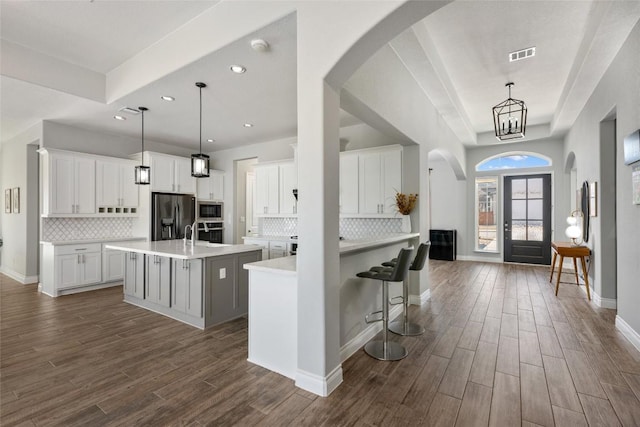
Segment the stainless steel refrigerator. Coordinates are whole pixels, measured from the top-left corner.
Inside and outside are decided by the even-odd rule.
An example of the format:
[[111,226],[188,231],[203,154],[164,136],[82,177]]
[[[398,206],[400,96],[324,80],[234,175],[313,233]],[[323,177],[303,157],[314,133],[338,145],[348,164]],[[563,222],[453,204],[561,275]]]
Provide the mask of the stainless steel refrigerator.
[[195,218],[195,197],[189,195],[161,193],[152,193],[152,225],[152,241],[162,240],[181,239],[184,235],[186,225],[193,225]]

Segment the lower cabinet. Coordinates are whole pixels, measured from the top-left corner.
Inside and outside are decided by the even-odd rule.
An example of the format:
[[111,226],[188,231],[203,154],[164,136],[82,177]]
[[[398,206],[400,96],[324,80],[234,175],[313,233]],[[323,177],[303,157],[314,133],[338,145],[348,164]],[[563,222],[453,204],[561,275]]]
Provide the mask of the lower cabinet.
[[177,259],[172,259],[172,280],[171,307],[175,310],[197,317],[203,317],[203,300],[202,296],[203,290],[203,276],[202,259],[185,260]]
[[140,299],[144,299],[145,265],[145,255],[133,252],[127,252],[125,255],[125,273],[123,290],[124,294],[135,297]]
[[103,282],[110,282],[123,280],[124,276],[125,253],[121,251],[104,248],[105,244],[103,244],[103,248],[102,255],[103,253],[102,266],[102,278]]
[[237,255],[207,258],[208,285],[205,289],[205,295],[207,311],[206,316],[207,325],[211,325],[242,316],[248,312],[248,271],[243,268],[244,264],[261,261],[261,252],[251,252]]
[[145,298],[152,302],[166,307],[170,307],[171,263],[171,258],[154,255],[148,255],[145,257],[146,269],[146,283]]

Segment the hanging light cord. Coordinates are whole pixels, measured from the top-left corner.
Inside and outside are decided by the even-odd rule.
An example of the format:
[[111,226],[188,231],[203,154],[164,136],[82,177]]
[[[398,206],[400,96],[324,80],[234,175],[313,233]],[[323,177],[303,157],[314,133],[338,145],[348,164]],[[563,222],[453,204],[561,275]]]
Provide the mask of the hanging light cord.
[[202,154],[202,108],[202,86],[199,87],[200,91],[200,131],[199,142],[200,150],[199,148],[200,154],[201,156]]
[[141,110],[142,114],[142,150],[141,165],[144,165],[144,110]]

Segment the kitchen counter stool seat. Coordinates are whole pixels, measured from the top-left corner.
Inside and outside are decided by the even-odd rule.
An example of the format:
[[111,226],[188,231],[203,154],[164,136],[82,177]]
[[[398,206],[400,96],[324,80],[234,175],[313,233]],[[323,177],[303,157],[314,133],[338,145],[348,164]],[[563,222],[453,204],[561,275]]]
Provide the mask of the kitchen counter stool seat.
[[[409,300],[408,280],[403,283],[403,294],[402,298],[403,308],[403,313],[402,320],[395,321],[390,324],[389,330],[394,333],[405,336],[415,336],[423,334],[425,330],[421,325],[409,322],[408,316]],[[427,242],[420,244],[415,257],[408,271],[418,271],[422,270],[426,262],[431,244],[428,240]],[[371,270],[380,272],[385,271],[389,271],[397,264],[397,257],[390,261],[382,263],[382,267],[373,267]]]
[[[391,270],[379,271],[371,270],[363,272],[357,274],[357,277],[366,278],[382,281],[382,310],[367,315],[365,319],[367,323],[382,321],[383,325],[382,335],[382,340],[371,341],[365,345],[364,349],[367,354],[376,359],[390,361],[402,359],[408,355],[406,348],[398,343],[388,341],[389,303],[388,282],[399,282],[404,281],[409,268],[410,260],[413,250],[412,248],[402,248],[397,258],[398,262]],[[383,314],[380,319],[373,320],[369,321],[369,316],[379,313]]]

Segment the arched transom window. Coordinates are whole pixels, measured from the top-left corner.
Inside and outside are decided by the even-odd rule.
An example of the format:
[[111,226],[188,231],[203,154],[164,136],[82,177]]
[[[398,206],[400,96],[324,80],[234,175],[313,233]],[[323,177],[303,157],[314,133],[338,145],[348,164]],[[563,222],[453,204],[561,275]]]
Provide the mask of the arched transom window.
[[513,152],[509,153],[502,153],[498,155],[487,158],[476,165],[476,171],[493,171],[507,169],[519,169],[528,168],[547,167],[552,165],[551,159],[545,156],[539,154],[524,152]]

